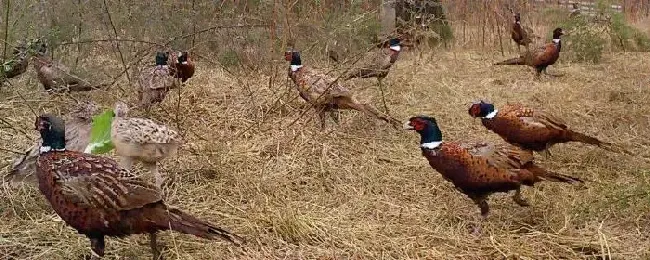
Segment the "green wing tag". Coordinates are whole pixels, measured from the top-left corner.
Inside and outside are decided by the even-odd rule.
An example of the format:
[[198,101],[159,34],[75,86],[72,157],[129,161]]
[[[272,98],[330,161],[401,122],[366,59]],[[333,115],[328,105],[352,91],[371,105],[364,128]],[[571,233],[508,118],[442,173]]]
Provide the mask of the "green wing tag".
[[102,154],[110,152],[114,147],[114,146],[111,140],[111,125],[115,114],[112,109],[106,111],[101,114],[94,116],[91,125],[91,134],[89,143],[83,152],[94,154]]

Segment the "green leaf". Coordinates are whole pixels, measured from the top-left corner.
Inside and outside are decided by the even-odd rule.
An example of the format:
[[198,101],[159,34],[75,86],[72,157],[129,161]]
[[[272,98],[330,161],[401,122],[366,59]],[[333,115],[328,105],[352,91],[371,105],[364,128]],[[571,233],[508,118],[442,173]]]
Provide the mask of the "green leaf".
[[94,116],[91,125],[91,134],[90,141],[84,152],[94,154],[102,154],[110,152],[114,147],[110,137],[111,133],[111,127],[112,121],[115,115],[114,111],[112,109],[106,111],[101,114]]

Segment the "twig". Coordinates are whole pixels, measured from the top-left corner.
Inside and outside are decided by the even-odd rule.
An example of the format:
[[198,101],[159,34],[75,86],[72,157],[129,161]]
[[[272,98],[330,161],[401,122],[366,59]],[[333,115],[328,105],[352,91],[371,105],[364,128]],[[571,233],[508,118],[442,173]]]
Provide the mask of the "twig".
[[[131,82],[131,78],[127,69],[128,68],[124,59],[123,53],[121,51],[120,47],[119,42],[115,42],[117,50],[119,54],[120,59],[125,70],[125,74],[130,84]],[[109,21],[114,33],[114,37],[117,39],[118,38],[118,34],[115,26],[110,13],[106,0],[103,0],[105,11],[108,17]]]
[[[10,0],[6,0],[6,7],[4,23],[5,24],[4,33],[3,53],[2,56],[3,57],[2,62],[3,64],[6,60],[6,57],[8,45],[9,17],[10,7]],[[2,87],[3,83],[6,79],[4,66],[3,65],[0,69],[0,79],[2,79],[2,81],[0,81],[0,88]]]

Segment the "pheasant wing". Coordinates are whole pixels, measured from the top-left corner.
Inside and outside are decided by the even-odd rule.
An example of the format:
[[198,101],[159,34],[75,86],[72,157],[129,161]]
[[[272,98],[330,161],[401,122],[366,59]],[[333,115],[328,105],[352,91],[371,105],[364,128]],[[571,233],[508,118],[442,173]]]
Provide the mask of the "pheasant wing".
[[523,150],[515,146],[507,144],[501,145],[493,145],[485,143],[476,143],[478,144],[466,145],[465,146],[468,152],[474,156],[485,158],[490,165],[502,169],[509,170],[520,169],[525,164],[533,160],[533,155],[531,151]]
[[68,151],[68,153],[75,153],[79,155],[71,159],[63,159],[55,162],[55,179],[60,188],[65,199],[80,206],[91,208],[107,208],[119,210],[127,210],[141,207],[162,200],[161,191],[152,183],[146,182],[139,177],[134,175],[127,170],[120,168],[112,159]]

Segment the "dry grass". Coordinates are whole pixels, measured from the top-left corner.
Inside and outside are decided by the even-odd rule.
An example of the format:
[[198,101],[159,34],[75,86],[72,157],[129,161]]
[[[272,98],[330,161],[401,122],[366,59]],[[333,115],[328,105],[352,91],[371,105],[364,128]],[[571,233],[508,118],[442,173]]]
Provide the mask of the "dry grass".
[[[467,105],[475,99],[486,98],[498,104],[518,101],[561,115],[574,129],[628,146],[635,156],[626,156],[579,144],[558,145],[552,149],[553,158],[538,157],[541,164],[551,169],[590,180],[584,187],[544,183],[523,191],[533,206],[528,208],[517,207],[506,195],[495,195],[490,201],[492,212],[480,238],[471,235],[469,230],[478,218],[479,210],[430,167],[419,152],[417,133],[392,129],[386,124],[356,112],[344,112],[340,126],[329,123],[327,131],[320,131],[314,114],[287,84],[285,62],[277,62],[275,80],[263,75],[237,79],[205,61],[200,61],[197,73],[183,92],[179,110],[175,91],[151,117],[180,129],[188,140],[177,157],[164,163],[165,170],[174,181],[167,194],[168,203],[225,227],[247,238],[249,242],[245,249],[170,232],[161,235],[167,259],[597,259],[646,259],[650,257],[650,203],[649,138],[650,118],[645,107],[650,95],[650,54],[632,53],[611,55],[600,65],[560,64],[548,70],[567,74],[561,78],[534,81],[530,67],[493,67],[491,63],[505,57],[492,53],[448,51],[417,55],[405,52],[387,79],[389,105],[394,116],[404,119],[421,113],[436,116],[448,141],[500,141],[499,137],[486,130],[467,115]],[[0,197],[0,259],[74,259],[89,251],[88,240],[63,223],[52,221],[54,213],[32,184],[5,184]],[[31,73],[14,82],[15,88],[1,88],[0,117],[10,122],[16,129],[0,129],[3,149],[21,150],[38,136],[32,129],[34,115],[16,93],[22,93],[32,106],[52,112],[65,109],[66,97],[50,97],[39,90]],[[146,236],[140,235],[122,239],[108,238],[107,259],[150,259]],[[374,80],[352,80],[362,96],[381,108],[381,101]],[[91,98],[108,107],[122,94],[115,89],[109,93],[75,94],[77,98]],[[13,154],[0,150],[0,166],[9,169]]]

